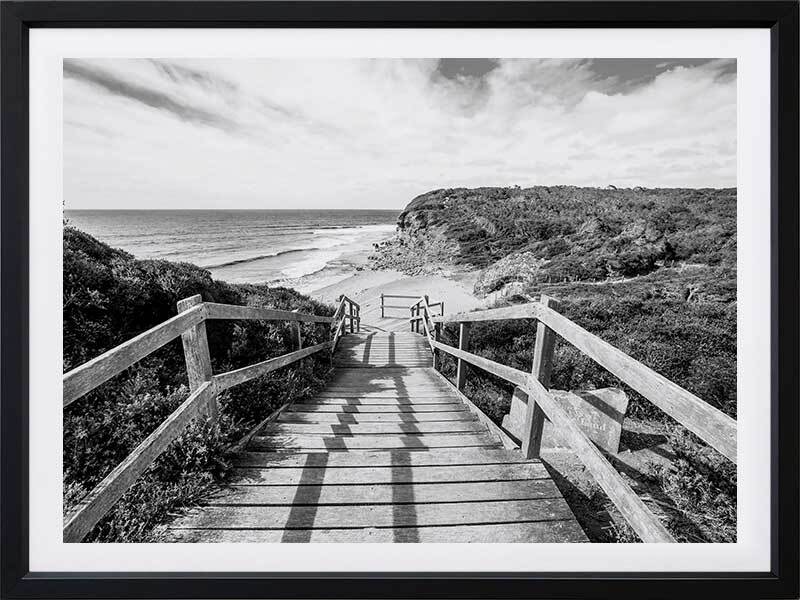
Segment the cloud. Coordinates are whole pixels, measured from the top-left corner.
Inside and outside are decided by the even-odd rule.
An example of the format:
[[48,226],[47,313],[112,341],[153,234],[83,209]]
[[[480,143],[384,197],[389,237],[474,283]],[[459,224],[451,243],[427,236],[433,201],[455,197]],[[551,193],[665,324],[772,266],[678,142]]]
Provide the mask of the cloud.
[[94,67],[81,61],[71,60],[64,60],[64,73],[65,77],[85,82],[95,86],[113,95],[120,96],[156,109],[167,111],[182,120],[219,128],[228,131],[234,131],[239,128],[235,122],[222,116],[181,102],[160,91],[132,83],[105,71]]
[[64,177],[67,207],[255,208],[302,207],[400,208],[416,195],[429,189],[465,185],[581,185],[725,187],[736,185],[736,63],[730,60],[663,58],[637,61],[613,59],[499,59],[443,63],[437,59],[246,59],[68,60],[64,66],[65,168]]

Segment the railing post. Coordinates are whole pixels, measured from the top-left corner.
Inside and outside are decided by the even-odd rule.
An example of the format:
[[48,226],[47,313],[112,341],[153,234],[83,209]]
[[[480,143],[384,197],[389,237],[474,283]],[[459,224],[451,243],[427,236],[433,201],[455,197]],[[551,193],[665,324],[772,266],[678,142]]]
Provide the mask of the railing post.
[[444,316],[445,312],[444,307],[444,301],[442,300],[440,304],[440,316]]
[[[556,336],[552,330],[539,321],[537,327],[532,374],[545,388],[549,388],[554,348]],[[528,395],[524,424],[522,434],[522,453],[527,458],[538,458],[540,453],[543,426],[545,418],[545,414],[532,397]],[[542,293],[540,301],[544,306],[557,310],[558,302]]]
[[[184,352],[190,391],[194,392],[203,384],[212,380],[213,375],[206,331],[206,325],[204,321],[184,332],[181,336]],[[199,294],[176,302],[178,313],[184,312],[197,305],[203,303],[202,298]],[[218,417],[218,409],[216,393],[208,400],[208,417],[212,422],[216,422]]]
[[[302,349],[302,343],[301,326],[299,321],[294,321],[294,325],[297,341],[298,346],[298,350]],[[299,313],[299,309],[295,309],[291,312]]]
[[385,294],[381,293],[381,317],[382,319],[385,318],[384,299],[384,295]]
[[[440,365],[440,352],[438,349],[434,349],[433,356],[433,367],[436,371]],[[439,342],[441,333],[441,324],[437,322],[434,326],[434,337],[435,341]]]
[[411,315],[411,322],[410,320],[411,326],[411,332],[414,333],[415,331],[415,321],[413,320],[416,315],[415,314],[415,310],[416,306],[412,306],[410,309]]
[[[425,306],[421,306],[421,309],[424,313],[424,318],[429,319],[430,315],[425,308],[426,305],[427,307],[430,303],[430,301],[429,296],[426,294],[423,296],[425,300]],[[425,333],[424,324],[422,328],[422,333],[424,334]]]
[[354,333],[354,307],[352,301],[348,300],[349,309],[350,323],[350,333]]
[[[459,323],[459,341],[458,348],[463,351],[468,352],[470,324],[469,322]],[[460,358],[457,361],[456,385],[459,391],[463,392],[466,380],[467,363]]]

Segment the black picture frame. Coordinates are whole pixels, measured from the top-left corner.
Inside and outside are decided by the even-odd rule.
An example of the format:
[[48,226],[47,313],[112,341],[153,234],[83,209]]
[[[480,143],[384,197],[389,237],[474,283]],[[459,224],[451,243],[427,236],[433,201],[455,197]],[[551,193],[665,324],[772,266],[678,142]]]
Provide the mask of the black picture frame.
[[[347,598],[377,597],[632,598],[717,597],[740,598],[796,598],[800,593],[798,586],[798,403],[800,322],[798,318],[799,279],[798,140],[798,7],[797,1],[675,1],[627,2],[601,1],[493,2],[359,2],[79,1],[3,2],[0,6],[2,25],[2,164],[0,228],[2,260],[2,383],[2,489],[0,526],[2,530],[2,598],[104,597],[109,598]],[[771,33],[771,218],[772,230],[771,277],[772,391],[770,402],[772,420],[772,554],[769,572],[645,573],[337,573],[269,574],[249,573],[31,573],[28,558],[28,431],[29,335],[28,34],[34,27],[229,27],[422,27],[555,27],[588,28],[594,27],[769,28]]]

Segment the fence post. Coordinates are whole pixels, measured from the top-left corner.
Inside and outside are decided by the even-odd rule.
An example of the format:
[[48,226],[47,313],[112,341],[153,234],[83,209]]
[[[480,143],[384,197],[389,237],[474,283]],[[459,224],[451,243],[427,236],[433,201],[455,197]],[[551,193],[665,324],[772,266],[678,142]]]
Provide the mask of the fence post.
[[[185,331],[181,336],[188,377],[190,391],[193,392],[203,384],[211,380],[213,375],[206,331],[206,325],[204,321]],[[202,298],[199,294],[177,301],[177,309],[179,313],[184,312],[197,305],[203,303]],[[217,420],[218,413],[216,393],[208,402],[208,417],[214,424]]]
[[384,299],[384,295],[385,294],[381,293],[381,317],[382,319],[385,318]]
[[442,300],[440,304],[440,316],[444,316],[445,312],[444,307],[444,301]]
[[[302,343],[301,326],[300,321],[294,321],[294,325],[298,346],[298,350],[302,349]],[[299,309],[295,309],[291,312],[299,313]]]
[[[434,349],[433,354],[433,367],[436,371],[440,365],[440,353],[439,349]],[[434,337],[435,341],[439,342],[441,333],[441,324],[437,322],[434,326]]]
[[352,301],[348,300],[349,309],[350,323],[350,334],[354,333],[354,307]]
[[[469,322],[459,323],[459,338],[458,349],[468,352],[470,324]],[[465,386],[466,378],[467,363],[460,358],[457,361],[457,366],[456,383],[458,390],[463,392]]]
[[[554,332],[542,323],[538,321],[537,328],[532,373],[545,388],[549,388],[554,348],[556,337]],[[527,458],[538,458],[540,453],[542,433],[545,417],[544,413],[532,397],[528,396],[524,423],[522,433],[522,453]],[[544,306],[557,310],[558,302],[542,293],[540,301]]]

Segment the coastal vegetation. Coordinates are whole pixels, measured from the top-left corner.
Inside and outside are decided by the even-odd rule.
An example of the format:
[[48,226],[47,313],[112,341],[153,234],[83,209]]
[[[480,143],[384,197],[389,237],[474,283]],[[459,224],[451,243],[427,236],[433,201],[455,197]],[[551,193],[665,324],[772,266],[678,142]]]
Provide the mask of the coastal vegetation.
[[[212,279],[209,272],[194,265],[157,260],[137,260],[125,252],[111,247],[68,225],[64,229],[63,306],[63,351],[65,372],[175,315],[177,300],[200,293],[205,301],[266,307],[330,315],[332,308],[290,289],[253,285],[234,285]],[[172,513],[202,497],[229,470],[225,452],[273,410],[291,398],[304,398],[322,387],[330,373],[328,360],[313,356],[286,368],[220,394],[221,416],[215,425],[196,423],[165,452],[92,531],[85,541],[137,542],[154,540],[154,527]],[[175,340],[72,404],[64,413],[64,505],[67,512],[189,395],[181,340]],[[259,321],[213,321],[206,324],[214,372],[227,371],[297,349],[295,331],[289,324]],[[302,337],[308,346],[328,340],[327,325],[302,324]]]
[[[489,306],[531,301],[543,293],[558,299],[562,314],[731,416],[736,418],[736,190],[688,189],[608,189],[562,187],[494,188],[436,190],[414,199],[398,217],[398,235],[379,248],[371,260],[377,267],[396,268],[412,274],[472,270],[478,272],[475,293],[493,299]],[[633,483],[663,512],[670,531],[681,541],[736,541],[736,467],[628,388],[630,401],[622,444],[631,451],[654,446],[670,460],[641,461],[627,471]],[[528,320],[474,323],[470,337],[470,352],[522,370],[530,370],[536,325]],[[597,524],[596,514],[615,511],[598,487],[587,483],[584,472],[566,467],[556,479],[582,524],[595,541],[631,541],[621,520]],[[557,344],[553,363],[552,388],[578,390],[626,386],[568,344]],[[468,377],[466,392],[498,425],[509,410],[513,386],[484,372]],[[457,327],[444,328],[444,342],[457,345]],[[454,376],[454,360],[443,357],[443,373]]]

